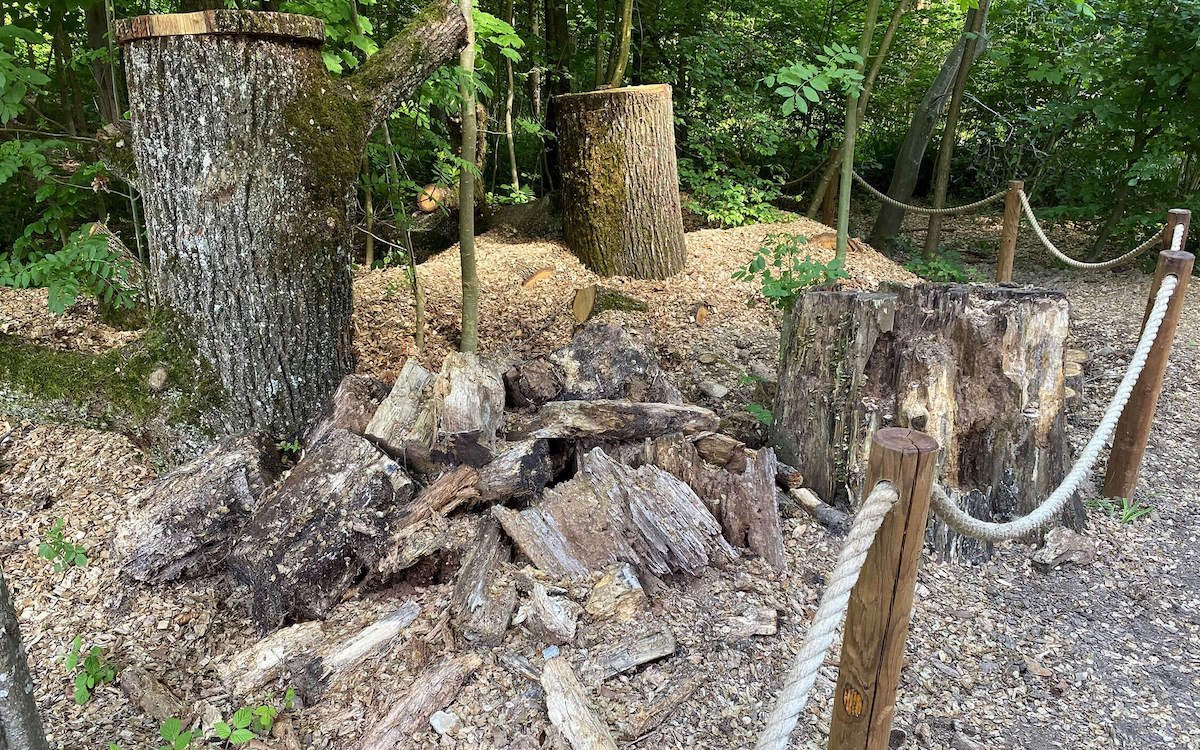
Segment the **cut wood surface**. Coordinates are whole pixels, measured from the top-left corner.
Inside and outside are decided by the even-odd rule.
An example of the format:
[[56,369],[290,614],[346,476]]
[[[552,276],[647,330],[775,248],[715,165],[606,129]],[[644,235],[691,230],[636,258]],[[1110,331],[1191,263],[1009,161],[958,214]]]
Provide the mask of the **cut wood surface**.
[[547,660],[542,671],[541,680],[550,721],[565,736],[573,750],[617,750],[617,745],[608,727],[598,715],[592,702],[567,660],[560,656]]
[[220,562],[228,553],[231,535],[256,507],[270,479],[262,464],[258,445],[252,437],[227,439],[198,458],[165,474],[129,498],[127,519],[117,527],[113,553],[126,573],[139,581],[168,581]]
[[566,438],[570,439],[591,438],[621,441],[635,441],[678,432],[710,431],[716,428],[719,420],[711,410],[696,406],[609,400],[552,402],[543,406],[526,430],[530,438]]
[[365,735],[358,746],[363,750],[398,750],[406,746],[417,732],[429,731],[428,720],[433,713],[446,707],[455,697],[468,677],[482,665],[482,659],[473,652],[448,658],[421,673],[402,696],[395,700],[387,714]]
[[606,650],[596,657],[588,666],[587,674],[599,680],[605,680],[638,667],[644,664],[672,655],[677,647],[675,636],[668,630],[663,630],[639,637]]
[[505,444],[493,460],[478,470],[478,503],[487,504],[537,496],[551,480],[564,459],[561,455],[551,456],[549,440],[524,440]]
[[611,288],[593,284],[576,290],[572,303],[572,313],[577,323],[585,323],[598,314],[608,311],[635,312],[647,312],[650,308],[645,301],[633,297]]

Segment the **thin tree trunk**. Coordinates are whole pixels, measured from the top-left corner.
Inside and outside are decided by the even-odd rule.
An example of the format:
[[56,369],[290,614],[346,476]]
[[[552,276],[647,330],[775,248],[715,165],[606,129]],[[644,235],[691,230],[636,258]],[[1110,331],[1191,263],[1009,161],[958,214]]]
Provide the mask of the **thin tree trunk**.
[[622,0],[617,29],[611,46],[606,78],[608,85],[612,87],[618,87],[623,84],[626,66],[628,61],[631,35],[633,0]]
[[[409,261],[407,265],[409,282],[414,296],[414,344],[418,352],[424,352],[425,315],[424,298],[424,291],[416,271],[415,253],[413,247],[409,222],[406,217],[403,227],[405,235],[405,244]],[[389,182],[392,187],[389,193],[398,191],[400,185],[398,164],[388,124],[385,120],[381,127],[388,153],[390,168]],[[394,205],[392,212],[396,213]]]
[[[904,140],[897,153],[887,194],[893,199],[903,202],[910,200],[920,172],[921,163],[935,124],[947,105],[947,98],[962,59],[962,52],[965,47],[968,18],[964,26],[964,32],[953,49],[949,51],[938,74],[925,93],[912,118]],[[905,212],[888,204],[882,204],[870,235],[870,244],[881,248],[899,232]],[[975,57],[982,53],[986,45],[986,40],[975,48]]]
[[49,748],[38,712],[33,689],[33,681],[30,675],[11,594],[2,570],[0,570],[0,748],[7,750],[48,750]]
[[[850,197],[860,94],[859,89],[854,89],[849,96],[846,109],[846,121],[842,160],[842,169],[839,188],[838,221],[836,247],[836,259],[841,260],[845,259],[848,243]],[[855,67],[860,74],[865,70],[865,60],[869,54],[880,3],[880,0],[868,0],[867,12],[858,50],[861,60]]]
[[608,16],[604,0],[596,0],[596,16],[595,20],[596,30],[596,36],[594,48],[594,88],[599,89],[605,81],[606,68],[603,47],[604,28],[608,21]]
[[[520,189],[519,172],[515,148],[515,141],[513,129],[513,114],[515,93],[513,67],[512,60],[505,56],[507,80],[507,91],[505,107],[505,133],[508,149],[511,172],[511,183],[514,194],[519,193]],[[507,20],[511,27],[514,22],[514,0],[507,0]]]
[[[111,62],[95,57],[89,63],[96,86],[96,104],[103,122],[108,123],[118,122],[122,117],[116,105],[115,79]],[[85,24],[89,49],[95,52],[105,51],[111,53],[108,36],[107,2],[96,2],[84,7]]]
[[[873,86],[890,51],[890,47],[903,17],[907,10],[908,0],[900,0],[895,7],[877,53],[873,58],[870,68],[863,83],[857,113],[857,119],[860,124],[864,118],[873,90]],[[810,202],[806,215],[810,218],[814,218],[821,207],[827,192],[831,190],[833,179],[841,164],[842,148],[840,143],[828,160]]]
[[364,188],[364,222],[366,231],[364,267],[368,270],[373,268],[375,257],[374,216],[373,191],[369,183],[370,176],[369,163],[365,172],[368,181]]
[[[939,153],[935,174],[934,208],[944,208],[947,196],[950,168],[957,131],[957,126],[966,85],[975,57],[974,51],[978,45],[990,0],[980,0],[979,7],[969,11],[968,26],[970,33],[963,51],[962,61],[956,74]],[[943,215],[935,214],[929,217],[928,227],[924,248],[924,255],[929,258],[936,254],[940,237]]]
[[472,0],[460,0],[460,6],[466,21],[466,43],[460,54],[460,66],[463,72],[463,82],[460,87],[462,103],[462,134],[459,198],[459,230],[462,300],[462,316],[460,350],[464,352],[476,352],[478,345],[478,315],[480,290],[476,267],[474,227],[477,138],[477,111],[475,87],[473,80],[476,50],[474,26],[472,16]]

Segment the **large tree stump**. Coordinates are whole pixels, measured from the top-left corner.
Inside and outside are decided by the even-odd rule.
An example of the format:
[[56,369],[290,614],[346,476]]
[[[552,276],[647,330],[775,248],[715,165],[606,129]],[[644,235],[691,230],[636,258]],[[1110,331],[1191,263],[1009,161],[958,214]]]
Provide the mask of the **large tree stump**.
[[344,375],[352,370],[350,252],[353,227],[350,210],[367,135],[402,100],[408,98],[432,70],[453,57],[462,43],[465,23],[455,1],[439,0],[349,78],[335,80],[328,77],[320,55],[324,32],[320,20],[297,15],[226,10],[138,17],[119,22],[114,33],[124,51],[130,96],[135,181],[144,201],[154,295],[194,336],[200,353],[219,375],[227,400],[217,419],[225,430],[261,429],[279,435],[298,435],[320,412]]
[[674,126],[670,86],[664,84],[624,87],[555,97],[557,136],[562,175],[564,233],[568,246],[588,268],[603,276],[621,275],[639,278],[665,278],[682,270],[686,257],[675,151]]
[[[909,427],[931,434],[943,448],[939,466],[940,481],[963,499],[970,513],[983,519],[1004,520],[1024,514],[1040,503],[1065,475],[1070,459],[1064,428],[1063,348],[1068,331],[1068,303],[1059,292],[932,284],[875,293],[826,291],[805,293],[792,310],[785,346],[772,437],[783,461],[799,468],[810,488],[827,501],[843,503],[861,497],[870,439],[877,429],[890,426]],[[960,538],[935,519],[930,527],[935,546],[948,556],[977,555],[983,547]],[[1065,511],[1063,522],[1074,523],[1082,519],[1082,507],[1077,501]]]

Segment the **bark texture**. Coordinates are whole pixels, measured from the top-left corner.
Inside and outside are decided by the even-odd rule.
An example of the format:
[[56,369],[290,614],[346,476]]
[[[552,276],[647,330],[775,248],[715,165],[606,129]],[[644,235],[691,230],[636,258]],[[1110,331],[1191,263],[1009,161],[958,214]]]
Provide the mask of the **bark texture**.
[[0,571],[0,746],[9,750],[45,750],[49,748],[37,709],[32,680],[22,644],[11,594],[2,571]]
[[558,96],[555,101],[559,155],[562,171],[563,225],[567,244],[586,266],[602,276],[629,276],[637,278],[665,278],[681,271],[687,258],[678,185],[671,89],[668,85],[646,85]]
[[119,23],[115,34],[124,51],[130,94],[133,150],[145,207],[153,288],[159,302],[195,335],[199,352],[218,372],[227,397],[218,425],[227,431],[262,430],[278,435],[298,435],[318,414],[345,374],[352,370],[350,289],[351,201],[367,133],[398,101],[409,96],[432,69],[455,53],[461,41],[463,18],[453,5],[440,2],[423,12],[349,81],[329,79],[319,54],[324,30],[319,20],[296,15],[223,10],[132,18]]
[[[939,461],[940,481],[964,497],[969,511],[980,518],[1002,520],[1027,513],[1061,481],[1070,459],[1064,428],[1063,348],[1068,329],[1068,304],[1060,292],[930,284],[883,293],[813,292],[804,295],[794,308],[784,349],[778,401],[772,433],[783,460],[799,469],[808,486],[826,501],[861,497],[870,439],[877,429],[890,426],[909,427],[929,433],[943,446]],[[959,538],[935,519],[929,528],[936,547],[949,556],[977,556],[987,551],[972,541]],[[1082,509],[1077,501],[1065,512],[1064,522],[1081,521]]]

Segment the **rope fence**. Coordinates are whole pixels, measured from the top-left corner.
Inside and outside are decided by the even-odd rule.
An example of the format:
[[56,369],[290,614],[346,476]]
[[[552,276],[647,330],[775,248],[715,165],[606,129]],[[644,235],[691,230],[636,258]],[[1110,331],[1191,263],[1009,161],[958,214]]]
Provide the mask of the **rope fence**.
[[1161,242],[1161,233],[1156,234],[1132,250],[1118,257],[1103,262],[1088,262],[1080,261],[1070,257],[1061,251],[1050,241],[1040,224],[1030,204],[1027,194],[1021,189],[1019,196],[1023,212],[1035,235],[1046,249],[1056,258],[1070,267],[1083,270],[1104,270],[1114,268],[1134,259]]
[[1000,191],[975,202],[954,207],[942,208],[935,208],[923,207],[904,203],[896,200],[874,187],[855,171],[851,173],[855,180],[877,198],[888,204],[901,209],[923,215],[933,216],[965,214],[977,210],[1006,196],[1007,191]]

